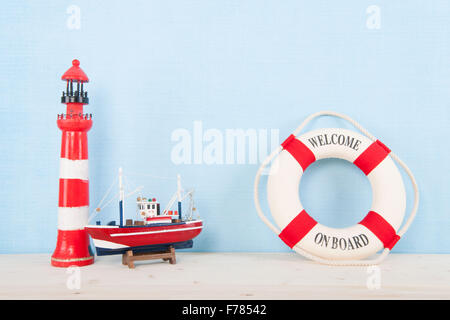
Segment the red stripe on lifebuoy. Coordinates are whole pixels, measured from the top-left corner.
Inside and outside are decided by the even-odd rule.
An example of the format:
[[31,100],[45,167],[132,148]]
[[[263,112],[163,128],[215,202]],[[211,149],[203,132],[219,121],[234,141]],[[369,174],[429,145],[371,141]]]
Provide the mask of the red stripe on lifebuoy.
[[370,211],[366,217],[359,223],[369,229],[383,244],[385,248],[392,249],[397,242],[400,238],[396,233],[394,228],[380,215],[374,211]]
[[88,145],[87,132],[79,131],[63,131],[62,136],[61,158],[66,158],[72,160],[84,160],[88,159]]
[[378,140],[370,145],[353,163],[357,166],[367,175],[383,161],[387,156],[391,150]]
[[280,239],[284,242],[291,248],[295,246],[317,223],[314,219],[307,214],[305,210],[302,210],[282,231],[279,235]]
[[316,160],[315,156],[311,150],[307,146],[297,139],[296,140],[294,135],[290,135],[281,145],[286,150],[295,158],[302,168],[304,172],[308,166]]
[[59,188],[59,207],[78,207],[85,206],[89,205],[89,180],[73,179],[60,179]]

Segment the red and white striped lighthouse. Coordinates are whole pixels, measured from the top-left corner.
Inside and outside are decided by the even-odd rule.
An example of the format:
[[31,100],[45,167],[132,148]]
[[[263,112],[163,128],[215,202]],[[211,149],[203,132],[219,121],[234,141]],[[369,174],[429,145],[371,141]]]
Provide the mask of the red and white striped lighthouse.
[[83,85],[88,82],[88,78],[79,65],[79,60],[73,60],[71,68],[64,73],[62,80],[67,82],[66,91],[62,93],[61,102],[67,105],[66,114],[58,114],[57,125],[62,131],[62,139],[60,163],[59,192],[58,219],[58,232],[56,248],[51,258],[51,265],[58,267],[82,266],[94,263],[94,258],[89,248],[89,239],[85,227],[88,221],[89,209],[88,151],[88,144],[87,133],[92,126],[92,116],[83,113],[83,105],[89,102],[86,91],[84,91]]

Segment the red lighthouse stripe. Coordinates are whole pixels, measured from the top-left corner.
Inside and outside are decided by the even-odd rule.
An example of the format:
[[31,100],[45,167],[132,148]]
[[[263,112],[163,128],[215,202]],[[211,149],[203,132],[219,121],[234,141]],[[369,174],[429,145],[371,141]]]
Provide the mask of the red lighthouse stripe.
[[[81,257],[89,257],[88,247],[89,243],[88,233],[84,230],[58,230],[58,237],[60,241],[57,244],[57,250],[61,248],[58,247],[70,247],[70,254],[66,256],[62,257],[56,257],[60,259],[63,258],[67,259]],[[73,243],[77,243],[77,245],[73,245]]]
[[392,248],[400,238],[396,233],[394,228],[380,215],[374,211],[370,211],[366,217],[359,223],[369,229],[383,244],[385,248],[393,249]]
[[60,179],[59,188],[59,207],[78,207],[85,206],[89,205],[89,180],[73,179]]
[[391,150],[378,140],[377,140],[371,144],[353,163],[357,166],[367,175],[383,161],[388,155]]
[[88,145],[87,132],[79,131],[62,131],[62,137],[61,158],[66,158],[72,160],[84,160],[88,159]]
[[307,214],[305,210],[302,210],[282,231],[279,235],[282,241],[286,243],[290,248],[294,247],[317,223],[314,219]]
[[74,230],[70,231],[64,230],[58,230],[57,241],[56,248],[51,259],[51,265],[58,267],[81,266],[92,264],[94,257],[90,255],[89,248],[89,237],[85,229],[81,230]]
[[296,140],[294,135],[290,135],[282,144],[282,147],[290,153],[298,162],[304,171],[305,171],[308,166],[316,160],[315,156],[311,150],[307,146],[297,139]]

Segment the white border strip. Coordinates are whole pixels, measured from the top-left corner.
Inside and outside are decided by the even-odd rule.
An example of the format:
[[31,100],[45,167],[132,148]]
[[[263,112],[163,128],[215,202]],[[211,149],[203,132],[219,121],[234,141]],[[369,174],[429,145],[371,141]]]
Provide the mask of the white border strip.
[[87,223],[89,214],[89,206],[85,206],[81,207],[58,207],[58,230],[79,230],[84,229]]
[[204,227],[202,226],[198,227],[185,228],[175,229],[169,229],[154,231],[141,232],[131,233],[123,233],[111,234],[111,237],[124,236],[139,235],[148,234],[161,233],[170,232],[185,231],[197,229],[201,229]]
[[60,158],[60,179],[75,179],[88,180],[89,176],[88,160],[72,160],[64,158]]
[[108,241],[104,240],[97,239],[93,238],[93,240],[95,247],[109,249],[118,249],[127,248],[130,246],[123,245]]
[[90,228],[119,228],[119,226],[117,225],[113,226],[97,225],[88,225],[85,227]]
[[[119,226],[117,225],[113,226],[99,225],[88,225],[85,227],[94,228],[119,228]],[[193,220],[191,221],[185,221],[185,224],[190,224],[194,223],[203,222],[202,220]],[[144,227],[142,226],[137,226],[140,227]]]
[[190,221],[183,221],[187,224],[191,224],[194,223],[203,222],[203,220],[192,220]]

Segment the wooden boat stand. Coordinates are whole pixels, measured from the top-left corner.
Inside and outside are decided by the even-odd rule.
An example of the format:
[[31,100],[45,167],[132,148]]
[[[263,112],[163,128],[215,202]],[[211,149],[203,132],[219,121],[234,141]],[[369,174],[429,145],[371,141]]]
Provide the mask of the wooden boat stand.
[[157,259],[163,259],[163,261],[169,261],[170,264],[176,264],[175,249],[172,245],[166,251],[152,252],[137,252],[133,253],[133,251],[129,250],[125,253],[123,253],[122,258],[122,265],[128,265],[129,269],[135,268],[134,261],[150,260]]

